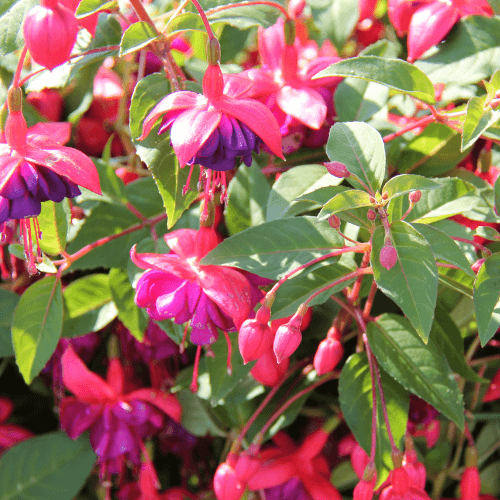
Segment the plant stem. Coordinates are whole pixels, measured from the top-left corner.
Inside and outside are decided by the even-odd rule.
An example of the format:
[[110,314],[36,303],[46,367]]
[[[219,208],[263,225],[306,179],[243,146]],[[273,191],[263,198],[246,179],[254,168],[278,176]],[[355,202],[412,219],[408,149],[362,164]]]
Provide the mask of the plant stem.
[[366,321],[369,318],[374,299],[377,289],[378,288],[376,283],[374,279],[373,281],[364,307],[363,313],[363,317]]
[[191,1],[197,10],[202,20],[208,35],[209,39],[214,39],[216,38],[213,32],[207,17],[207,15],[199,3],[198,0],[191,0]]
[[399,130],[393,133],[388,135],[383,138],[384,143],[389,142],[402,135],[409,131],[410,131],[416,128],[425,126],[434,121],[436,121],[436,119],[433,115],[429,115],[417,121],[407,125]]
[[[281,5],[276,2],[263,0],[252,0],[240,2],[236,4],[238,7],[240,6],[263,5],[267,5],[275,8],[283,14],[287,20],[290,20],[290,17],[286,9]],[[234,7],[235,4],[228,4],[226,5],[218,6],[211,9],[207,10],[207,16],[226,9]]]
[[14,76],[12,86],[15,87],[19,87],[23,84],[20,84],[20,76],[24,62],[26,55],[28,50],[26,45],[25,45],[22,50]]
[[492,253],[489,249],[482,245],[472,240],[469,240],[465,238],[456,237],[452,237],[453,240],[462,242],[470,244],[476,247],[482,251],[484,253],[489,256],[493,254]]
[[152,26],[158,36],[160,34],[157,29],[153,21],[145,9],[141,1],[139,0],[130,0],[130,3],[135,11],[140,20],[145,22]]

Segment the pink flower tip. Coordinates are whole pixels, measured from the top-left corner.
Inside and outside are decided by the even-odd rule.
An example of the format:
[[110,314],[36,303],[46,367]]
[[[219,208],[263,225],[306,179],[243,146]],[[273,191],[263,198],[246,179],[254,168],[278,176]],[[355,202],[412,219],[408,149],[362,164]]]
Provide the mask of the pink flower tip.
[[380,252],[380,262],[383,267],[389,270],[393,268],[397,261],[397,252],[395,248],[391,245],[385,245]]
[[272,333],[270,328],[267,324],[259,322],[257,319],[250,319],[245,321],[244,321],[239,331],[238,340],[239,349],[245,364],[251,361],[259,358],[271,347],[272,341]]
[[214,490],[218,500],[239,500],[243,494],[244,488],[239,480],[233,467],[226,462],[222,462],[218,467],[215,473],[214,480]]
[[327,338],[320,343],[314,356],[313,365],[318,375],[320,376],[334,370],[335,368],[341,360],[344,354],[344,349],[342,344],[338,340]]
[[333,161],[331,162],[325,162],[324,165],[327,169],[330,174],[336,177],[340,178],[349,177],[350,173],[345,164],[344,164],[340,162]]
[[284,359],[288,359],[295,351],[299,346],[302,339],[300,328],[292,323],[293,318],[286,324],[279,327],[276,333],[273,345],[273,349],[278,363],[280,364]]

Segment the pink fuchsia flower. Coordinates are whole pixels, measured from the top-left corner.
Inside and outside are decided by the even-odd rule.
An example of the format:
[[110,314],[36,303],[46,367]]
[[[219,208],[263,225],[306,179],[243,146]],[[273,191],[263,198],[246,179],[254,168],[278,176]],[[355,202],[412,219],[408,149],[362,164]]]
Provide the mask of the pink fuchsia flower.
[[[48,200],[59,202],[66,198],[72,198],[80,194],[78,184],[96,193],[101,194],[98,174],[93,162],[84,154],[77,150],[62,145],[70,139],[70,123],[40,123],[28,129],[21,110],[21,102],[22,94],[20,88],[11,88],[8,95],[9,112],[5,125],[5,143],[0,143],[0,223],[13,219],[21,219],[21,229],[25,236],[26,254],[30,256],[29,266],[30,272],[37,272],[31,250],[31,224],[25,222],[25,218],[38,216],[41,211],[41,203]],[[38,230],[36,236],[38,242]]]
[[500,398],[500,368],[496,373],[491,382],[483,398],[482,402],[489,402],[494,401]]
[[[160,134],[170,129],[170,136],[173,148],[180,162],[180,167],[197,164],[220,173],[215,175],[212,191],[219,180],[225,185],[225,171],[235,168],[237,159],[241,157],[246,165],[250,167],[252,160],[252,151],[258,152],[260,144],[264,143],[274,154],[282,158],[281,136],[276,120],[270,111],[261,103],[252,99],[242,98],[242,94],[252,85],[248,80],[234,76],[225,83],[219,65],[209,65],[203,79],[203,95],[188,91],[180,91],[170,94],[161,100],[148,115],[144,122],[143,132],[139,140],[143,140],[148,135],[158,119],[162,116],[162,123],[159,130]],[[205,189],[206,196],[210,190],[211,179],[208,179]]]
[[18,425],[5,423],[14,409],[14,404],[7,397],[0,397],[0,456],[7,450],[19,443],[34,436],[33,433],[30,431]]
[[217,327],[226,332],[239,327],[248,316],[254,305],[251,299],[251,285],[242,273],[235,269],[223,266],[207,266],[199,264],[200,260],[217,245],[217,237],[214,229],[201,227],[199,231],[188,229],[181,229],[165,235],[165,241],[173,253],[164,255],[158,254],[137,254],[134,246],[131,251],[131,259],[139,267],[147,270],[138,281],[135,299],[138,306],[146,308],[151,318],[155,320],[174,319],[177,324],[191,322],[191,340],[194,344],[201,345],[214,343],[218,336]]
[[33,7],[26,16],[23,23],[23,30],[25,42],[32,58],[35,62],[51,70],[55,67],[68,61],[78,33],[78,23],[73,12],[56,0],[41,0],[40,4]]
[[388,0],[388,7],[389,19],[400,36],[408,34],[407,44],[408,48],[408,61],[412,62],[419,58],[430,48],[440,42],[459,19],[471,15],[476,15],[492,17],[493,11],[487,0],[427,0],[419,1],[397,0]]
[[163,427],[166,415],[179,423],[182,409],[175,396],[152,388],[144,388],[126,392],[123,368],[118,358],[110,358],[106,381],[88,369],[70,345],[62,356],[63,382],[66,388],[76,396],[63,399],[60,409],[61,428],[74,440],[85,430],[90,430],[90,442],[99,459],[102,473],[120,473],[126,460],[139,467],[143,440],[155,434]]

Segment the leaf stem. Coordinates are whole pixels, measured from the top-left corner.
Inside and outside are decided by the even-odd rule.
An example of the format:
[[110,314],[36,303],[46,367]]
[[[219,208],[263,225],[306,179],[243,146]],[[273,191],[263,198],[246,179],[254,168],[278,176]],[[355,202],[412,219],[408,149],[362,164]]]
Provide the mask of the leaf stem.
[[20,76],[24,62],[28,49],[26,45],[25,45],[22,50],[14,76],[12,86],[15,87],[19,87],[23,84],[20,84]]
[[370,374],[372,387],[372,418],[371,439],[370,464],[375,463],[376,445],[377,421],[377,408],[376,385],[375,376],[372,357],[366,333],[363,332],[362,336],[365,346],[367,353],[367,357],[369,365]]
[[486,247],[481,244],[476,242],[473,240],[469,240],[465,238],[456,237],[452,237],[453,240],[462,242],[470,244],[481,250],[484,253],[489,256],[493,253]]
[[391,141],[407,132],[419,127],[423,127],[436,120],[436,118],[432,115],[428,115],[428,116],[409,124],[397,131],[384,137],[382,142],[386,143]]
[[275,8],[281,12],[285,16],[286,20],[290,20],[290,17],[287,11],[283,6],[276,2],[264,0],[252,0],[240,2],[236,4],[229,4],[215,7],[206,11],[207,16],[222,11],[229,8],[235,7],[257,5],[267,5]]

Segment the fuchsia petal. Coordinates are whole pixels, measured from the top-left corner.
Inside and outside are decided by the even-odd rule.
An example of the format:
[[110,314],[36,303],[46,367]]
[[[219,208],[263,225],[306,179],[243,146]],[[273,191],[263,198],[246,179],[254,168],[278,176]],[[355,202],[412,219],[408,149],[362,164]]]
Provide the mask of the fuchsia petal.
[[7,424],[0,426],[0,453],[2,449],[7,449],[21,442],[34,436],[32,432],[26,429],[15,424]]
[[284,39],[284,21],[282,18],[278,18],[277,22],[272,26],[266,29],[259,27],[258,36],[258,44],[259,54],[261,58],[262,64],[266,69],[276,70],[281,69],[281,58],[285,40]]
[[288,457],[284,457],[262,464],[252,478],[249,479],[247,485],[249,490],[255,491],[280,485],[286,482],[296,475],[296,467],[292,460]]
[[179,160],[180,168],[184,167],[196,154],[207,140],[219,124],[221,116],[221,111],[215,108],[205,109],[199,107],[185,111],[177,117],[172,126],[171,133],[171,141],[175,152]]
[[116,392],[100,377],[96,374],[90,371],[81,360],[70,345],[66,350],[61,358],[62,374],[63,382],[66,388],[76,396],[81,402],[94,404],[99,403],[103,404],[107,402],[115,400],[117,396]]
[[16,153],[15,156],[0,156],[0,192],[2,191],[5,185],[22,162],[22,157]]
[[478,15],[490,17],[494,15],[493,9],[490,5],[487,0],[455,0],[456,7],[458,8],[460,16],[463,17],[470,15]]
[[344,79],[341,77],[329,77],[319,78],[312,80],[312,77],[324,69],[328,67],[333,64],[342,60],[340,57],[317,57],[307,65],[304,77],[308,82],[308,87],[325,87],[323,86],[331,87],[335,86]]
[[144,401],[153,405],[162,411],[171,418],[180,424],[182,413],[182,407],[174,394],[169,394],[156,389],[146,389],[140,389],[128,394],[124,399],[127,401],[138,400]]
[[58,145],[57,143],[47,140],[47,147],[40,144],[40,148],[28,145],[24,151],[24,155],[27,160],[46,167],[60,175],[66,177],[75,183],[100,195],[101,192],[99,177],[95,166],[88,156],[76,149]]
[[169,273],[183,279],[196,279],[196,274],[192,268],[187,264],[174,255],[170,254],[165,255],[152,253],[137,254],[136,249],[136,245],[134,245],[130,252],[132,262],[141,269],[153,269],[155,270]]
[[284,159],[282,152],[282,142],[281,135],[278,123],[270,110],[264,105],[258,101],[251,99],[242,99],[238,100],[226,97],[216,103],[227,114],[233,116],[243,123],[247,125],[257,136],[261,138],[271,151],[277,156]]
[[274,92],[276,92],[282,87],[274,80],[274,73],[270,70],[258,68],[252,68],[240,74],[252,81],[252,86],[246,93],[239,96],[240,97],[255,98],[259,98],[267,96]]
[[158,119],[165,113],[172,111],[180,111],[191,108],[206,105],[208,100],[202,95],[189,91],[179,91],[168,95],[161,100],[159,102],[146,117],[143,124],[143,132],[139,139],[142,140],[148,135]]
[[413,15],[409,27],[407,43],[408,47],[408,61],[412,62],[421,57],[427,50],[441,41],[449,31],[459,18],[459,14],[454,5],[439,1],[421,6]]
[[247,318],[250,311],[251,292],[250,285],[244,276],[235,270],[221,266],[201,266],[198,274],[199,282],[207,296],[213,300],[221,309],[224,313],[232,319],[238,329]]
[[253,84],[251,80],[242,76],[234,74],[225,74],[224,77],[224,88],[223,93],[230,97],[236,98],[244,95],[251,91]]
[[40,122],[28,129],[27,138],[27,142],[38,147],[43,148],[44,139],[47,137],[60,145],[66,144],[71,139],[71,124],[67,122],[48,122],[46,123]]
[[71,439],[75,439],[92,426],[101,414],[103,407],[101,404],[97,404],[89,405],[78,400],[75,398],[69,397],[62,399],[60,407],[60,419],[61,427],[68,435]]
[[299,476],[305,488],[313,500],[342,500],[342,497],[338,491],[329,481],[315,472],[313,475],[303,474]]
[[305,88],[294,88],[290,86],[285,86],[277,93],[277,102],[280,108],[286,113],[295,118],[302,123],[312,129],[320,129],[324,122],[327,112],[327,106],[321,95],[316,90]]
[[170,232],[164,235],[164,239],[169,248],[181,259],[185,260],[196,256],[196,240],[198,232],[193,229],[181,229]]

